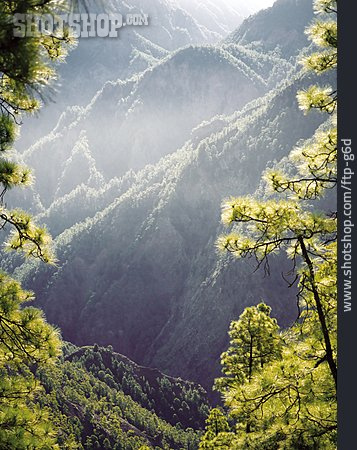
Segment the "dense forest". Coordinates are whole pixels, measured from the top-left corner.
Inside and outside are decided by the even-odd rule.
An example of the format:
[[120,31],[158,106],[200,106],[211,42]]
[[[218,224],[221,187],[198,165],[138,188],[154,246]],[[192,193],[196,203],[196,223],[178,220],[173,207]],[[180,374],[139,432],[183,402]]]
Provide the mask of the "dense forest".
[[[337,0],[280,0],[260,11],[263,2],[197,1],[133,1],[5,0],[0,6],[0,230],[2,234],[0,288],[0,448],[9,449],[336,449],[337,324],[336,275],[337,92],[336,81],[337,49]],[[77,13],[150,12],[150,26],[122,29],[119,39],[76,39],[66,27],[62,33],[15,37],[12,20],[14,13],[53,14],[70,10]]]
[[35,400],[43,407],[50,408],[54,423],[59,430],[58,441],[60,448],[104,448],[123,449],[140,448],[144,446],[163,448],[197,448],[200,436],[196,431],[203,428],[209,407],[205,392],[200,386],[164,375],[157,370],[141,367],[121,355],[114,353],[111,347],[103,348],[98,346],[77,348],[70,344],[64,344],[64,353],[59,364],[55,368],[39,370],[38,377],[44,389]]

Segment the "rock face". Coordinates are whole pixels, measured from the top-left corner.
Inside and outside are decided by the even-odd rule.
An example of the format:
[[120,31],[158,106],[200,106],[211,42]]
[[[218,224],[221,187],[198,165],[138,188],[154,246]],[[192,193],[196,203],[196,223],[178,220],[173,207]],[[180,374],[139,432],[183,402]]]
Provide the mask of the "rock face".
[[[172,53],[146,71],[125,81],[107,82],[87,106],[68,109],[52,133],[23,153],[22,158],[37,169],[38,174],[33,193],[39,220],[45,223],[56,238],[58,265],[53,269],[26,263],[18,269],[18,276],[34,291],[50,322],[60,325],[64,338],[78,345],[94,344],[113,345],[114,349],[147,366],[157,367],[170,374],[198,381],[209,388],[217,372],[219,356],[227,342],[227,331],[231,320],[236,319],[245,307],[263,300],[272,305],[274,314],[284,326],[296,318],[294,295],[282,279],[281,273],[289,264],[281,257],[271,261],[271,278],[255,272],[253,262],[231,262],[215,252],[215,241],[222,231],[219,218],[222,199],[231,195],[265,194],[260,181],[262,172],[275,161],[281,161],[299,141],[310,138],[324,117],[316,114],[306,117],[299,111],[295,93],[315,81],[298,74],[293,59],[289,62],[273,53],[265,53],[237,44],[232,40],[219,46],[189,47]],[[242,25],[248,32],[261,18],[259,14]],[[290,0],[277,2],[273,9],[284,12]],[[306,1],[293,3],[304,19]],[[266,27],[271,27],[271,14],[265,13]]]

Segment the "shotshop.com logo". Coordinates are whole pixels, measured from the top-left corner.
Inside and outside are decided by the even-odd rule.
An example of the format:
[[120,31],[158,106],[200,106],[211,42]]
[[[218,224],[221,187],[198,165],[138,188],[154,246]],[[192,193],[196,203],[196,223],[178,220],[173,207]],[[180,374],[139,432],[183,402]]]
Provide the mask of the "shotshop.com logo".
[[41,35],[62,35],[65,31],[69,29],[74,37],[79,38],[107,37],[116,38],[119,36],[119,30],[126,26],[149,26],[149,15],[140,13],[136,14],[128,14],[124,16],[120,14],[108,14],[102,13],[100,14],[67,14],[55,15],[47,14],[43,15],[29,14],[15,14],[13,17],[13,23],[14,27],[13,32],[15,37],[35,37]]

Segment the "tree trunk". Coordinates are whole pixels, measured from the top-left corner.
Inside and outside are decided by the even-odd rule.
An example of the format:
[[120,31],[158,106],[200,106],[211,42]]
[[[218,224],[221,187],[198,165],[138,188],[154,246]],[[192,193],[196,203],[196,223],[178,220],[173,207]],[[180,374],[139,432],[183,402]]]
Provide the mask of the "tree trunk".
[[316,286],[315,279],[315,274],[313,264],[310,258],[303,238],[299,237],[298,239],[302,253],[304,259],[308,267],[310,276],[310,280],[316,306],[321,327],[324,339],[325,346],[326,350],[326,359],[327,361],[336,386],[337,388],[337,368],[335,360],[334,360],[331,342],[325,316],[323,310],[321,301],[319,293]]

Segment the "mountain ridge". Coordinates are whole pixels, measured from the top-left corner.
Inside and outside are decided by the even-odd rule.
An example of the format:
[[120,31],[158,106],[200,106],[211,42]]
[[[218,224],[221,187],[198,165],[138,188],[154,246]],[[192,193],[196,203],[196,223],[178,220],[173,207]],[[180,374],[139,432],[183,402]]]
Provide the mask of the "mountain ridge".
[[[171,374],[178,374],[199,381],[207,387],[213,380],[207,378],[207,367],[214,364],[226,340],[226,332],[233,311],[239,311],[272,286],[279,280],[261,282],[255,287],[251,269],[237,262],[221,273],[214,250],[214,242],[219,233],[219,205],[224,196],[234,193],[240,195],[252,192],[258,187],[260,178],[258,167],[264,170],[266,162],[278,157],[277,148],[283,158],[298,139],[309,138],[321,121],[320,115],[305,118],[299,111],[298,106],[290,103],[291,96],[298,88],[311,83],[306,76],[282,87],[280,92],[268,95],[259,108],[245,122],[245,130],[239,115],[224,129],[201,142],[195,150],[188,144],[180,151],[166,157],[155,166],[146,167],[138,177],[139,184],[115,200],[95,217],[73,227],[60,235],[56,240],[61,266],[56,269],[47,268],[37,280],[30,283],[37,293],[39,303],[44,307],[47,317],[61,326],[65,337],[75,343],[82,344],[99,340],[102,345],[113,344],[115,349],[148,365],[155,365]],[[244,148],[254,127],[265,140],[250,144],[259,158],[254,181],[243,175],[247,170],[240,169],[238,184],[233,166],[249,164]],[[279,281],[280,297],[271,301],[282,324],[293,320],[295,309],[286,309],[283,296],[293,295]],[[220,322],[219,343],[211,344],[218,336],[205,336],[207,326],[213,319],[203,300],[208,295]],[[236,281],[241,298],[238,302],[226,288],[222,291],[226,278],[240,273]],[[275,136],[276,146],[272,151],[270,134],[285,127],[284,123],[295,124],[286,136]],[[268,133],[265,124],[270,123],[275,111],[279,111],[279,118]],[[205,364],[193,362],[197,354],[208,356]],[[155,170],[162,174],[157,181],[146,183],[144,173],[151,179],[157,177]],[[225,303],[218,309],[216,294]],[[218,349],[214,355],[208,353],[208,347]],[[25,277],[29,281],[34,276],[31,270]],[[206,214],[211,218],[208,224],[203,222]],[[61,292],[61,302],[56,301],[57,293]],[[234,142],[240,142],[238,154]],[[204,260],[206,268],[200,274]],[[206,351],[198,350],[202,344]],[[190,346],[182,345],[189,340]],[[233,138],[230,146],[225,145]]]

